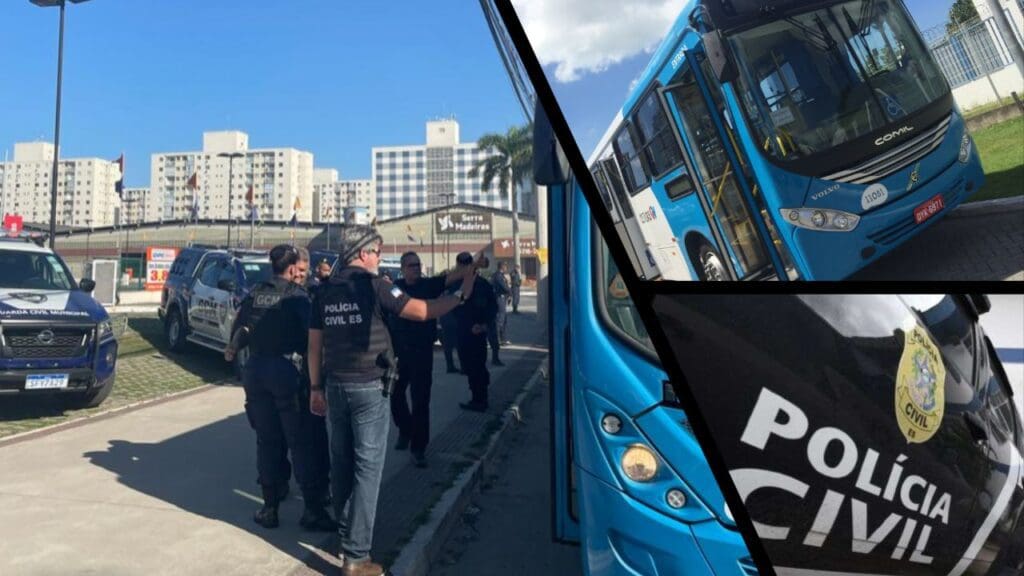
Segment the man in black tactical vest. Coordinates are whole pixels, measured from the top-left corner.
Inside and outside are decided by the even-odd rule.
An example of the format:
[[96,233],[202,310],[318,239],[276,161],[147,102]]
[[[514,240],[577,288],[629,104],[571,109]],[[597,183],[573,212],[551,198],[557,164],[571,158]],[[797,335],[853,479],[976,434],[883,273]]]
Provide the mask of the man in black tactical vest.
[[269,252],[274,278],[257,284],[244,299],[232,330],[233,338],[223,355],[230,361],[241,347],[249,346],[250,354],[243,377],[246,400],[245,408],[250,424],[256,432],[258,480],[262,490],[264,504],[253,519],[266,528],[278,527],[278,506],[287,494],[291,468],[287,459],[290,450],[294,465],[296,478],[302,490],[305,507],[300,523],[305,529],[329,531],[337,527],[325,508],[325,499],[328,493],[328,461],[317,447],[314,418],[306,408],[304,382],[301,372],[301,354],[306,351],[310,308],[307,292],[295,281],[300,277],[298,249],[289,245],[278,245]]
[[[417,467],[426,467],[425,451],[429,440],[429,407],[432,384],[433,354],[433,345],[437,337],[437,321],[433,319],[426,322],[420,322],[394,317],[391,331],[399,365],[398,379],[391,395],[391,412],[399,432],[399,438],[396,445],[397,450],[410,449]],[[462,278],[464,272],[458,271],[451,274],[428,278],[422,276],[421,261],[417,253],[409,251],[401,256],[400,265],[402,277],[393,283],[411,297],[426,300],[440,297],[447,286]],[[412,408],[410,413],[407,389],[411,396]]]
[[[488,409],[488,391],[490,376],[486,365],[489,327],[495,318],[497,307],[495,295],[490,283],[476,273],[475,267],[471,276],[467,276],[468,282],[463,280],[460,285],[463,291],[472,286],[472,298],[467,298],[466,304],[456,309],[458,350],[462,371],[466,374],[471,393],[471,402],[460,403],[461,408],[482,413]],[[457,257],[457,264],[463,268],[473,261],[470,252],[462,252]]]
[[[393,350],[385,314],[421,322],[438,317],[456,307],[472,294],[473,287],[433,300],[413,299],[397,286],[378,277],[382,238],[371,226],[346,226],[342,231],[340,255],[342,268],[318,292],[314,300],[308,340],[308,361],[311,380],[310,411],[327,415],[331,454],[331,476],[335,509],[338,517],[343,573],[347,576],[375,576],[383,574],[383,568],[370,559],[373,529],[389,429],[387,388],[382,379]],[[472,271],[472,265],[461,270],[463,278]]]

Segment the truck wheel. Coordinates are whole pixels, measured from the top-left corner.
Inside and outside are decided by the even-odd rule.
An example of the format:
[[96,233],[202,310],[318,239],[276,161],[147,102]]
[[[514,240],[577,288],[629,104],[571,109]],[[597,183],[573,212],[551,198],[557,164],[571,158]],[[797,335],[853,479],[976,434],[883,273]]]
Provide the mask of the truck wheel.
[[186,341],[185,336],[186,328],[179,310],[175,308],[170,313],[165,323],[165,333],[167,340],[169,349],[173,351],[180,351],[184,349]]
[[82,394],[77,395],[70,398],[68,404],[72,407],[77,409],[90,408],[96,407],[103,403],[109,395],[114,385],[115,378],[113,375],[105,385]]
[[708,244],[704,242],[698,250],[698,257],[699,263],[698,270],[702,280],[707,281],[727,281],[729,277],[724,264],[720,256],[716,250]]

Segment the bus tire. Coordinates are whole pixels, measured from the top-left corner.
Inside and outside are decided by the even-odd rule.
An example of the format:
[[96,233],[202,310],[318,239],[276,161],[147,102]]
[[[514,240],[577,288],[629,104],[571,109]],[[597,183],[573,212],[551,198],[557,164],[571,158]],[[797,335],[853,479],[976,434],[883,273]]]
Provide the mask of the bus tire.
[[698,271],[702,281],[725,281],[729,280],[729,276],[722,259],[718,252],[709,244],[704,243],[697,249]]

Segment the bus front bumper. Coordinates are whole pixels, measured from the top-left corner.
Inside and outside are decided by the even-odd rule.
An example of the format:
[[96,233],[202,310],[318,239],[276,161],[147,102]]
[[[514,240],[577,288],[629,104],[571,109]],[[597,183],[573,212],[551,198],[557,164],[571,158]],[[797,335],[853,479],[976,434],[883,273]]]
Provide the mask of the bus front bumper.
[[757,574],[749,563],[746,546],[738,533],[723,526],[715,520],[686,524],[665,516],[577,467],[576,469],[581,510],[580,526],[584,574],[588,576],[648,575],[677,575],[752,576]]
[[[946,216],[981,188],[984,182],[984,174],[975,156],[967,165],[956,162],[925,185],[889,204],[862,216],[857,228],[851,232],[821,232],[800,228],[791,228],[794,246],[806,280],[839,280],[847,277],[890,252]],[[919,224],[915,219],[914,210],[941,194],[944,206],[942,210]],[[934,246],[935,253],[949,248]]]

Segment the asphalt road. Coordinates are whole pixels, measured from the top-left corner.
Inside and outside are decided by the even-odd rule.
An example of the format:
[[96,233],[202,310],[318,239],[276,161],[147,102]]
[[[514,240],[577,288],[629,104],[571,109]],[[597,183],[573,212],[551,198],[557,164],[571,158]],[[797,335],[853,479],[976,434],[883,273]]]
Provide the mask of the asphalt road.
[[965,281],[1024,280],[1024,203],[1017,203],[1015,207],[1000,211],[980,213],[974,212],[954,212],[850,278],[859,281],[932,281],[961,280]]

